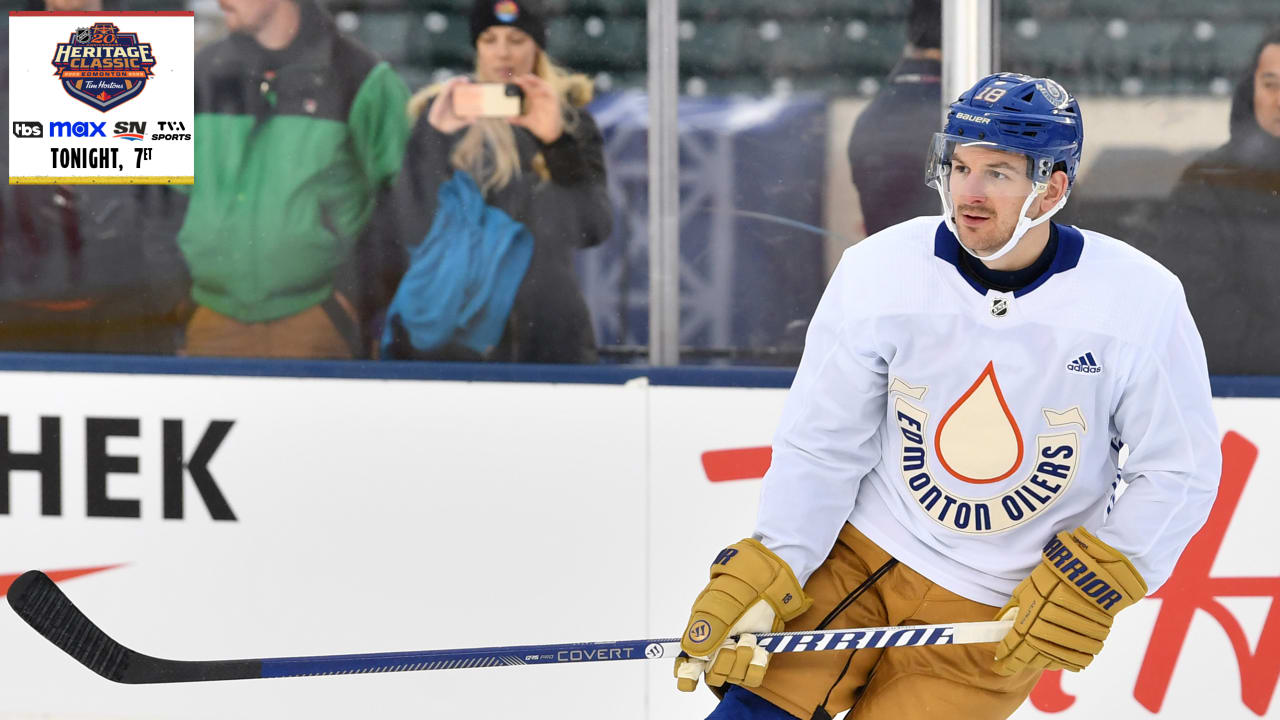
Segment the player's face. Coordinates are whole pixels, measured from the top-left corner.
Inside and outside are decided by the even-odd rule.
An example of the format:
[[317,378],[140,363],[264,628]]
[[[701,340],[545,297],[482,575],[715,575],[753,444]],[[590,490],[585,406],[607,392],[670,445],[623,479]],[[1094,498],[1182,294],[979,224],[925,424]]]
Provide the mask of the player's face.
[[491,26],[482,32],[477,39],[477,74],[480,82],[507,82],[514,76],[529,74],[533,72],[538,51],[537,43],[528,34],[517,28],[502,26]]
[[1265,46],[1259,57],[1258,67],[1254,76],[1254,105],[1256,121],[1263,130],[1273,136],[1280,137],[1280,44],[1270,44]]
[[249,34],[253,34],[265,26],[267,21],[278,6],[288,0],[218,0],[219,6],[224,13],[226,25],[229,31]]
[[957,146],[953,152],[949,183],[959,241],[976,254],[985,255],[997,251],[1009,241],[1016,226],[1021,209],[1034,185],[1027,176],[1027,156],[980,146]]

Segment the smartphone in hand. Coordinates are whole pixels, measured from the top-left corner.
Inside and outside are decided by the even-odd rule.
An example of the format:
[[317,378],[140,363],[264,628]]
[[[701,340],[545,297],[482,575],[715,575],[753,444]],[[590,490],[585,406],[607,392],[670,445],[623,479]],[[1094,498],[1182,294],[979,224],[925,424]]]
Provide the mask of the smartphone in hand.
[[523,114],[523,90],[517,85],[509,83],[463,83],[456,86],[453,91],[453,100],[454,112],[460,116],[501,118],[514,117]]

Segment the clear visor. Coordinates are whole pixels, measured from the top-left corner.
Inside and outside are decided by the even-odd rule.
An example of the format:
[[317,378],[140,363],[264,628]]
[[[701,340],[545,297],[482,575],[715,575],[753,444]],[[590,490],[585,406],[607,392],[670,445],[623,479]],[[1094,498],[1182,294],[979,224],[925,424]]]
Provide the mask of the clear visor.
[[1028,230],[1046,221],[1064,206],[1067,198],[1066,192],[1054,206],[1034,219],[1027,216],[1035,197],[1048,188],[1054,165],[1052,157],[1012,150],[993,143],[939,132],[933,137],[926,169],[926,183],[938,191],[942,203],[944,220],[950,231],[958,236],[956,212],[984,218],[990,211],[989,199],[1008,197],[1019,199],[1021,208],[1010,238],[1002,247],[993,253],[979,255],[961,241],[961,247],[971,255],[989,263],[1012,251]]
[[960,136],[938,133],[933,136],[926,169],[926,183],[950,196],[953,191],[976,197],[1025,197],[1046,187],[1053,172],[1053,160],[1051,156],[1041,156],[1010,149],[993,143]]

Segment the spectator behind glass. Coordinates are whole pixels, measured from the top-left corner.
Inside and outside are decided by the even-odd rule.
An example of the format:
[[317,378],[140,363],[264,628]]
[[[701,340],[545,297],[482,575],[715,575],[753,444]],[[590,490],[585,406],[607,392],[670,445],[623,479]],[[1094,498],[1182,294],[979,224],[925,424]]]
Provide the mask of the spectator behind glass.
[[[0,350],[173,354],[178,345],[176,310],[186,292],[186,270],[173,240],[183,200],[165,186],[6,185],[0,192]],[[101,0],[49,0],[23,9],[63,11],[126,10],[119,2],[105,5]],[[0,38],[0,101],[8,106],[8,32]],[[9,120],[48,120],[15,108]],[[8,142],[2,142],[0,150],[8,167]]]
[[1166,223],[1151,253],[1181,278],[1191,310],[1203,335],[1211,374],[1280,374],[1280,283],[1275,276],[1280,264],[1280,27],[1269,31],[1252,56],[1251,66],[1235,90],[1230,117],[1230,141],[1198,159],[1186,169],[1171,194]]
[[940,214],[938,195],[920,181],[919,168],[925,166],[928,146],[919,140],[934,132],[941,116],[941,0],[912,0],[908,17],[908,42],[901,59],[872,101],[858,117],[849,141],[848,152],[853,182],[858,191],[867,236],[913,217]]
[[203,49],[196,57],[196,182],[179,240],[193,276],[192,298],[198,306],[187,327],[185,355],[345,358],[366,355],[357,308],[335,283],[353,260],[353,249],[373,210],[378,193],[399,170],[409,129],[404,109],[409,92],[389,65],[337,31],[332,19],[311,0],[219,0],[232,35]]
[[483,349],[452,344],[428,348],[412,345],[402,325],[392,322],[395,340],[389,348],[389,356],[426,359],[553,363],[594,363],[598,358],[590,316],[574,271],[574,251],[599,244],[611,233],[612,211],[607,194],[601,134],[592,116],[583,108],[593,96],[589,79],[558,67],[544,51],[546,36],[543,18],[528,0],[478,0],[471,15],[471,34],[476,50],[475,80],[484,83],[514,83],[524,91],[523,115],[507,118],[467,117],[455,112],[454,93],[471,78],[459,78],[419,91],[410,102],[410,115],[417,117],[403,170],[395,188],[399,232],[403,242],[417,246],[430,232],[437,215],[439,190],[461,170],[474,180],[486,203],[524,226],[533,237],[532,258],[520,282],[504,328],[495,345]]

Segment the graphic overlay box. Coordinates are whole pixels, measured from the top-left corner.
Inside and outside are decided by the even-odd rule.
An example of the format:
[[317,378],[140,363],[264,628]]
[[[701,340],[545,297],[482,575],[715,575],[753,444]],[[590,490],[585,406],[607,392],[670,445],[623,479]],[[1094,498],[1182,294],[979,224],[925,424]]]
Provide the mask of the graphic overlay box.
[[194,13],[190,11],[78,12],[15,12],[9,12],[9,184],[194,184]]

